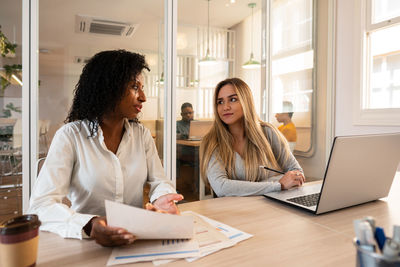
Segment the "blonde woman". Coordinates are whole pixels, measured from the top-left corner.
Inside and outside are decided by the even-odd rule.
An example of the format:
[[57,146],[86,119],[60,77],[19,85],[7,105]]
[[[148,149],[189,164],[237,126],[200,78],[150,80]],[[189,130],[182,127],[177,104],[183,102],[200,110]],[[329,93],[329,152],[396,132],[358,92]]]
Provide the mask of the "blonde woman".
[[[201,167],[201,175],[211,186],[214,191],[219,197],[226,196],[237,196],[262,195],[268,192],[283,190],[302,185],[305,181],[302,169],[290,151],[287,141],[277,129],[271,124],[261,121],[255,111],[253,98],[249,86],[239,78],[231,78],[220,82],[215,89],[214,98],[214,113],[215,119],[212,129],[203,139],[200,149]],[[277,173],[260,168],[260,165],[285,172],[283,176],[277,176]]]

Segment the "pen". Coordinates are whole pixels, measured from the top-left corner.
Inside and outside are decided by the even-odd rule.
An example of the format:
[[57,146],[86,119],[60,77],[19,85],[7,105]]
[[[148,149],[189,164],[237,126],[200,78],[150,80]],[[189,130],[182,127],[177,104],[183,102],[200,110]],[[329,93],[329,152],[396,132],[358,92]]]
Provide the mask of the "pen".
[[386,237],[384,231],[384,229],[380,227],[376,227],[374,236],[380,250],[383,251],[384,243],[385,245]]
[[264,169],[276,172],[276,173],[285,174],[284,172],[270,168],[269,167],[260,165],[259,167],[261,168],[265,168]]

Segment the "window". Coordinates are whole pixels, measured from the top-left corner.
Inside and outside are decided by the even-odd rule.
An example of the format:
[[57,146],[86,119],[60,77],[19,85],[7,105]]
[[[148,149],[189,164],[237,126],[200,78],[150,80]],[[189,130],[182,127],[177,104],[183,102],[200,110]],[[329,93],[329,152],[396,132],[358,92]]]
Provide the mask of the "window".
[[357,109],[355,122],[356,124],[379,125],[399,125],[400,111],[400,8],[400,1],[396,0],[364,0],[361,4],[361,41],[360,51],[362,51],[361,60],[361,95],[357,95],[357,100],[359,104],[355,105]]
[[400,108],[400,13],[400,1],[392,0],[370,0],[369,8],[367,8],[368,15],[367,16],[366,34],[367,44],[366,58],[367,66],[366,74],[368,81],[366,85],[363,102],[363,109]]

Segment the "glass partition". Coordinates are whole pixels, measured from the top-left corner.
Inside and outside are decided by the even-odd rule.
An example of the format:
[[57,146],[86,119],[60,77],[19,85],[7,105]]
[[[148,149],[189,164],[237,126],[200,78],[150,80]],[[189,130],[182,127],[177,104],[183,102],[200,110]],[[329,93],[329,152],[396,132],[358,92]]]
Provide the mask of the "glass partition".
[[214,1],[178,1],[177,55],[176,100],[176,144],[176,180],[177,190],[184,195],[186,201],[192,201],[212,197],[211,192],[203,183],[199,175],[199,148],[202,138],[209,130],[213,122],[213,99],[214,89],[219,82],[227,78],[234,77],[242,78],[251,87],[256,104],[256,110],[260,111],[261,101],[261,14],[262,1],[256,1],[250,4],[239,1],[212,0]]
[[[209,197],[211,192],[202,185],[198,170],[198,150],[201,140],[213,119],[213,91],[218,82],[229,77],[241,77],[252,89],[256,109],[263,118],[280,126],[275,117],[275,113],[292,113],[292,120],[297,128],[297,139],[294,150],[305,152],[309,151],[312,143],[314,81],[313,0],[258,0],[250,2],[217,0],[207,1],[189,0],[177,1],[178,7],[176,43],[176,74],[174,78],[175,106],[166,106],[166,73],[171,67],[164,63],[165,31],[164,0],[99,2],[94,0],[84,1],[39,0],[39,119],[38,123],[40,156],[45,156],[55,132],[63,124],[72,101],[73,91],[85,62],[98,51],[113,49],[124,49],[145,54],[151,69],[145,76],[145,90],[147,98],[140,121],[151,131],[161,160],[164,156],[165,145],[171,143],[166,138],[164,127],[167,113],[174,109],[176,124],[176,165],[167,168],[176,168],[176,188],[188,201]],[[271,57],[263,69],[260,63],[269,48]],[[83,24],[101,23],[97,28],[86,27],[84,31],[78,26]],[[271,77],[270,87],[263,88],[261,81]],[[196,133],[190,121],[200,124],[201,133]],[[269,4],[271,16],[267,14],[263,21],[263,12]],[[121,30],[114,32],[116,24]],[[270,37],[270,47],[261,47],[267,45]],[[271,24],[263,24],[267,19]]]
[[313,117],[314,71],[314,58],[315,56],[313,36],[313,0],[275,0],[271,2],[271,26],[270,30],[271,46],[271,98],[269,102],[271,112],[269,120],[275,124],[281,131],[287,139],[292,150],[300,152],[307,152],[311,151],[313,125],[312,121]]
[[14,216],[22,214],[22,110],[22,10],[22,1],[5,0],[1,2],[0,15],[0,222]]
[[74,88],[77,83],[83,67],[88,60],[98,52],[106,50],[123,49],[145,55],[150,71],[145,73],[145,82],[144,87],[146,98],[139,120],[144,126],[150,130],[156,144],[161,160],[163,155],[164,133],[164,127],[163,123],[165,110],[163,96],[163,57],[164,41],[163,35],[164,13],[164,2],[156,0],[146,1],[125,1],[117,0],[112,2],[91,0],[82,2],[77,0],[70,1],[52,0],[39,0],[39,77],[40,83],[38,105],[39,118],[38,125],[40,132],[39,139],[40,156],[45,157],[55,132],[63,125],[72,102]]

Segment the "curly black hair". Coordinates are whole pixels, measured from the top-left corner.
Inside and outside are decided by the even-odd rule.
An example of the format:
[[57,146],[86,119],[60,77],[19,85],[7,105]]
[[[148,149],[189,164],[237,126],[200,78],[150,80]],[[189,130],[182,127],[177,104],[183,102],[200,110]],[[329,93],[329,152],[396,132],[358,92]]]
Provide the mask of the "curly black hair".
[[186,102],[182,104],[181,107],[181,111],[182,113],[184,109],[188,107],[193,108],[192,104],[188,102]]
[[65,123],[81,120],[88,120],[91,137],[98,131],[98,127],[104,115],[114,110],[123,97],[128,83],[138,75],[145,69],[150,70],[143,55],[123,50],[112,50],[110,51],[103,51],[98,53],[92,57],[83,69],[82,73],[74,91],[74,97],[73,102]]

